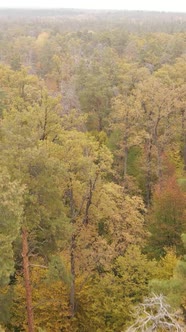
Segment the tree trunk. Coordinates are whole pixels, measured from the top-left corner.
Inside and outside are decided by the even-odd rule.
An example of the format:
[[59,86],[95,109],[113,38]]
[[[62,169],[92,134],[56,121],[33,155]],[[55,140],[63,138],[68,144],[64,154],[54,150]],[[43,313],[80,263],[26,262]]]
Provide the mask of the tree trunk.
[[160,148],[158,144],[157,146],[157,162],[158,166],[157,164],[158,168],[157,173],[159,182],[161,182],[162,174],[162,151],[163,153],[161,146]]
[[89,194],[88,194],[86,206],[85,211],[85,215],[83,219],[83,223],[84,225],[88,225],[89,219],[89,211],[90,207],[92,204],[92,199],[98,177],[98,172],[97,174],[94,181],[92,183],[92,180],[89,181]]
[[71,280],[70,297],[70,317],[74,317],[75,313],[75,259],[74,255],[75,247],[75,241],[76,237],[75,234],[72,234],[71,243],[70,259],[71,275]]
[[184,171],[186,171],[186,130],[185,125],[186,121],[186,117],[185,113],[186,114],[185,110],[183,110],[181,111],[182,119],[182,137],[183,147],[183,151],[184,167]]
[[148,143],[147,160],[147,166],[146,183],[146,201],[148,207],[150,205],[151,195],[151,165],[152,153],[151,149],[152,151],[152,141],[151,139]]
[[[125,179],[127,175],[128,158],[128,141],[129,125],[129,118],[128,111],[125,118],[125,125],[124,142],[124,157],[123,174],[123,179],[125,182]],[[124,185],[125,187],[125,184]]]
[[23,267],[23,271],[24,279],[26,294],[26,307],[27,311],[28,331],[30,332],[34,332],[34,319],[33,315],[32,298],[32,292],[30,280],[29,262],[28,255],[28,233],[26,229],[27,228],[22,228],[22,247]]
[[124,158],[123,173],[123,179],[125,182],[126,175],[127,177],[127,173],[128,159],[128,148],[129,147],[125,146],[124,151]]

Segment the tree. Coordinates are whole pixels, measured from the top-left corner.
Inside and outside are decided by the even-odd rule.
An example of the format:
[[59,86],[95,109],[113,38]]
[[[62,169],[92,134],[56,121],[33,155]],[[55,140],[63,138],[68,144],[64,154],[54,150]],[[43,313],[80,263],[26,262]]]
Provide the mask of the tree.
[[14,242],[19,235],[22,223],[23,223],[23,199],[25,192],[25,187],[18,180],[13,180],[8,172],[7,168],[0,166],[0,230],[0,240],[1,244],[0,249],[0,261],[1,265],[0,270],[0,286],[1,290],[0,303],[1,310],[0,321],[5,324],[10,318],[10,314],[9,310],[11,301],[12,299],[12,295],[7,286],[11,281],[15,273],[14,248]]
[[[58,331],[62,329],[67,332],[71,330],[71,323],[69,319],[69,283],[56,275],[50,273],[50,268],[45,265],[43,260],[41,258],[37,259],[32,259],[30,264],[31,272],[31,282],[34,287],[32,293],[32,297],[34,313],[34,318],[35,328],[49,331]],[[9,327],[12,329],[20,329],[27,330],[27,321],[25,315],[25,294],[23,276],[19,273],[16,274],[16,283],[14,286],[14,296],[12,305],[10,308],[11,317],[9,320]]]
[[162,162],[163,154],[164,156],[165,147],[169,146],[173,139],[174,135],[173,125],[175,120],[174,119],[175,114],[174,109],[175,94],[173,86],[169,87],[164,86],[161,81],[152,76],[144,82],[139,84],[136,90],[136,98],[138,99],[141,106],[142,115],[141,117],[142,121],[141,125],[141,134],[143,137],[144,156],[145,158],[143,167],[145,171],[146,183],[145,182],[146,190],[146,202],[149,207],[152,194],[152,188],[153,184],[156,179],[161,179],[163,169]]
[[[161,292],[166,295],[169,302],[174,308],[181,308],[183,314],[184,322],[186,322],[186,291],[185,282],[186,270],[186,266],[185,255],[184,257],[177,260],[177,263],[175,267],[174,266],[173,275],[168,279],[160,280],[157,275],[157,279],[152,280],[150,284],[151,288],[152,289],[156,291]],[[182,237],[184,247],[186,247],[186,241],[185,234],[183,234]]]
[[77,323],[78,329],[82,331],[87,331],[87,329],[92,332],[96,330],[110,332],[114,330],[120,331],[129,319],[133,310],[133,305],[142,300],[142,297],[148,294],[148,280],[151,279],[154,263],[148,261],[146,256],[142,254],[138,246],[129,245],[124,255],[123,256],[119,256],[110,264],[106,267],[106,271],[102,270],[94,271],[85,281],[83,287],[81,287],[81,282],[77,291]]
[[108,123],[108,117],[110,113],[111,109],[111,98],[113,98],[115,86],[117,90],[118,79],[117,75],[118,69],[117,56],[115,52],[111,49],[106,47],[102,47],[99,49],[93,50],[92,55],[90,60],[83,59],[77,71],[77,78],[76,82],[77,86],[77,90],[80,102],[81,110],[88,114],[87,121],[87,126],[88,130],[93,131],[101,131],[106,130]]
[[[64,217],[62,197],[62,189],[63,187],[59,181],[60,175],[62,171],[57,158],[51,158],[47,146],[46,141],[51,142],[50,151],[55,144],[51,145],[54,138],[56,138],[57,132],[60,127],[60,119],[57,114],[56,109],[56,99],[49,97],[44,88],[39,98],[34,100],[29,98],[30,94],[35,91],[31,89],[36,82],[35,78],[23,72],[15,74],[19,76],[18,87],[13,86],[12,93],[15,93],[15,99],[9,104],[9,112],[4,112],[1,124],[1,145],[2,149],[1,160],[1,164],[7,167],[13,179],[18,179],[23,186],[26,186],[28,192],[24,195],[23,206],[24,216],[22,222],[22,248],[23,268],[26,294],[28,323],[29,331],[34,331],[34,325],[32,299],[32,290],[30,282],[30,271],[29,262],[30,250],[35,254],[45,255],[45,260],[50,247],[50,254],[57,246],[58,239],[53,234],[61,234],[59,230],[63,232],[64,228],[60,230],[60,224],[68,219]],[[13,84],[14,72],[10,71],[9,89]],[[27,84],[30,85],[30,91],[26,90]],[[21,108],[17,105],[21,102],[22,102]],[[20,252],[16,258],[19,260]],[[40,244],[45,242],[45,246]],[[18,104],[14,104],[17,100]]]
[[126,332],[132,332],[139,331],[143,332],[154,331],[172,331],[183,332],[185,328],[179,323],[178,318],[176,314],[171,312],[170,304],[167,304],[166,299],[161,295],[154,295],[150,298],[146,298],[142,304],[138,308],[136,315],[136,319],[135,323],[128,328]]
[[181,235],[185,230],[186,225],[185,204],[185,195],[180,189],[174,177],[169,177],[164,182],[157,185],[153,197],[152,204],[152,208],[150,212],[149,224],[148,228],[151,234],[149,239],[148,250],[153,257],[159,257],[165,254],[167,248],[175,247],[178,254],[183,253],[183,246],[181,242]]
[[17,237],[19,233],[21,227],[23,215],[23,202],[24,186],[19,182],[15,180],[12,180],[6,168],[1,167],[0,180],[0,220],[1,230],[0,234],[1,244],[1,251],[0,258],[1,256],[0,282],[1,286],[5,285],[9,282],[11,274],[15,273],[14,272],[14,264],[13,243]]
[[184,169],[186,165],[186,126],[185,103],[185,85],[186,81],[185,76],[185,56],[176,59],[176,61],[172,66],[170,65],[166,65],[157,71],[156,76],[160,78],[167,86],[171,86],[171,84],[174,84],[175,88],[176,98],[175,104],[174,106],[176,111],[177,117],[176,115],[177,121],[176,120],[177,127],[177,131],[181,145],[181,155],[184,161]]
[[[114,146],[114,152],[116,159],[120,165],[118,170],[121,175],[122,182],[124,183],[124,186],[126,186],[125,182],[127,181],[127,177],[129,170],[128,159],[131,148],[140,144],[140,136],[136,132],[136,118],[137,116],[140,122],[140,114],[137,109],[138,107],[137,103],[135,103],[135,99],[134,95],[126,96],[119,95],[113,99],[113,107],[112,112],[110,116],[112,130],[116,133],[116,131],[120,142],[117,142],[117,150]],[[113,132],[112,132],[111,136],[111,140],[113,136]]]

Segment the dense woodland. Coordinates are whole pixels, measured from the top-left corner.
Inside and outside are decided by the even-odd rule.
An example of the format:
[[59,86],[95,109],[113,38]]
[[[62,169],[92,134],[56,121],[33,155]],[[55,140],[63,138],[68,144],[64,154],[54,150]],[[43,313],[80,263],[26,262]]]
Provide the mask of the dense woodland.
[[[0,331],[77,332],[171,331],[185,331],[186,327],[186,218],[186,14],[106,11],[60,10],[46,11],[0,10],[0,222]],[[163,313],[166,323],[153,320],[153,314],[157,316],[157,298],[171,314]],[[152,319],[144,321],[148,302]],[[152,321],[158,324],[150,327]]]

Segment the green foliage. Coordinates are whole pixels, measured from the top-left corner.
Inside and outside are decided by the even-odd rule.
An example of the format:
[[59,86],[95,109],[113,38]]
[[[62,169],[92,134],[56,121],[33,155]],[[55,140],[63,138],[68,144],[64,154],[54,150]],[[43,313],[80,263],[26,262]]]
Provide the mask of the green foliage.
[[66,267],[64,261],[63,261],[61,256],[57,255],[51,257],[48,267],[48,282],[58,281],[60,280],[67,284],[70,283],[70,276],[69,272]]
[[[186,266],[185,255],[183,258],[178,260],[176,265],[174,268],[172,277],[169,276],[169,279],[161,280],[160,280],[158,275],[156,280],[152,280],[150,285],[152,289],[156,291],[161,292],[166,295],[168,299],[172,306],[176,307],[176,308],[181,306],[183,311],[184,319],[185,319],[186,297],[186,289],[185,285],[186,271]],[[185,233],[182,237],[185,247]]]
[[149,228],[151,235],[149,241],[149,245],[148,249],[150,254],[155,257],[159,257],[165,254],[165,247],[170,248],[175,246],[177,253],[183,253],[183,246],[181,242],[181,235],[185,229],[186,218],[185,213],[185,195],[181,191],[175,179],[173,178],[168,178],[165,183],[160,183],[157,187],[154,196],[152,208],[150,216]]
[[0,119],[2,117],[3,111],[6,107],[6,103],[5,105],[6,101],[6,94],[4,90],[0,90]]
[[[182,15],[156,14],[124,13],[83,12],[67,10],[63,12],[45,12],[49,17],[38,18],[43,12],[29,13],[26,21],[18,12],[5,16],[1,15],[0,26],[0,47],[1,51],[0,80],[0,244],[0,321],[7,331],[27,331],[25,288],[22,261],[20,226],[27,228],[29,251],[28,255],[36,330],[50,332],[57,331],[102,332],[121,331],[127,327],[136,304],[142,301],[144,296],[148,296],[150,279],[161,279],[152,282],[153,286],[169,293],[172,303],[180,304],[185,311],[185,259],[176,255],[184,253],[180,235],[186,230],[184,161],[185,123],[185,42],[184,19]],[[72,313],[72,296],[75,308]]]
[[182,191],[186,192],[186,178],[179,178],[178,181],[178,183]]
[[13,249],[12,246],[14,241],[18,235],[23,219],[23,201],[24,187],[17,181],[12,181],[10,176],[5,168],[1,168],[0,179],[0,226],[1,224],[0,233],[1,248],[0,251],[0,266],[1,264],[0,273],[0,284],[3,285],[9,282],[9,276],[13,273],[14,269]]
[[139,174],[139,161],[141,153],[141,150],[139,146],[134,146],[129,149],[128,158],[128,173],[129,175],[135,177],[133,178],[138,178]]
[[[11,318],[10,309],[12,304],[13,296],[13,292],[12,287],[5,286],[0,288],[1,293],[0,294],[0,306],[1,310],[0,315],[0,320],[3,325],[8,325],[8,322],[9,324]],[[0,332],[1,330],[1,325],[0,327]]]
[[117,258],[110,271],[105,274],[96,275],[85,283],[82,289],[80,285],[80,291],[77,291],[77,317],[75,323],[80,331],[96,331],[106,331],[110,332],[114,330],[118,331],[122,329],[130,317],[134,302],[137,303],[148,293],[148,280],[151,278],[154,264],[147,260],[146,256],[141,254],[139,247],[135,246],[130,246],[124,256],[120,256]]

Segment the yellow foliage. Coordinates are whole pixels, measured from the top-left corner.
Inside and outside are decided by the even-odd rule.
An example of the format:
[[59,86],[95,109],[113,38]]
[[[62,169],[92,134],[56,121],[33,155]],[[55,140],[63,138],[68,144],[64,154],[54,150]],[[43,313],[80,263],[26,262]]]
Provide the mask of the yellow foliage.
[[154,269],[155,275],[154,273],[154,278],[166,280],[168,280],[173,277],[174,270],[178,261],[178,259],[174,250],[172,249],[168,249],[166,254],[164,258],[163,256],[159,262],[158,262],[155,271]]
[[176,173],[177,176],[181,176],[183,175],[183,171],[184,167],[183,160],[180,153],[180,145],[175,143],[170,146],[172,147],[168,149],[167,152],[168,157],[171,162],[175,167]]
[[[35,323],[36,331],[58,332],[62,329],[67,332],[71,331],[69,316],[68,297],[68,288],[63,281],[51,281],[47,280],[47,269],[38,266],[32,268],[31,274],[33,297],[33,301],[34,319]],[[21,275],[17,275],[17,282],[14,288],[14,302],[12,308],[12,317],[11,324],[15,327],[22,327],[26,332],[27,330],[25,294],[23,279]]]
[[50,35],[46,32],[43,32],[39,34],[35,43],[36,43],[36,46],[41,47],[43,47],[45,44],[49,36]]

